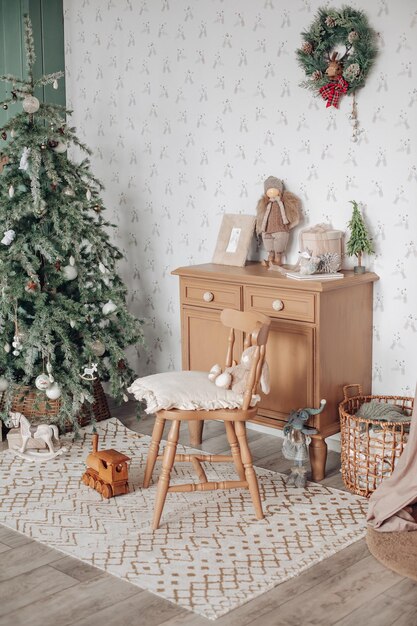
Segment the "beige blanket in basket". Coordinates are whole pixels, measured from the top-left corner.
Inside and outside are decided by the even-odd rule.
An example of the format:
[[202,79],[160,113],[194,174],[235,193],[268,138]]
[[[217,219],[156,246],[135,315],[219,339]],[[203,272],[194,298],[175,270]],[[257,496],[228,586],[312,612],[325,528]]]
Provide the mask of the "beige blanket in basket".
[[417,503],[417,387],[416,392],[409,436],[407,444],[391,476],[382,482],[370,498],[367,522],[376,530],[385,532],[408,531],[417,531],[417,520],[412,505]]

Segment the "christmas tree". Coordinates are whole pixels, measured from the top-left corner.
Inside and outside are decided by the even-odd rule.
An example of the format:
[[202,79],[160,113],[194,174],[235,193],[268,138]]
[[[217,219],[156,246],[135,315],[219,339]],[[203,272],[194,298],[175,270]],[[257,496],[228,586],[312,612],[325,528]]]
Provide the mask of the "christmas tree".
[[0,104],[6,109],[17,112],[0,130],[4,142],[0,163],[0,331],[0,390],[3,394],[2,417],[7,415],[14,397],[26,386],[36,390],[39,398],[47,403],[55,399],[60,406],[56,421],[76,424],[80,408],[93,402],[92,379],[109,381],[110,394],[118,400],[126,399],[125,388],[132,381],[133,373],[125,360],[124,350],[128,345],[143,343],[142,320],[134,319],[125,306],[126,290],[114,267],[123,254],[111,243],[106,229],[112,225],[103,218],[102,185],[92,174],[88,157],[78,163],[67,156],[67,149],[73,145],[90,155],[90,150],[77,139],[75,132],[66,122],[67,110],[61,106],[41,102],[33,95],[36,87],[49,84],[56,88],[64,73],[58,72],[35,79],[33,73],[35,57],[31,22],[25,15],[25,41],[28,71],[27,78],[5,75],[0,78],[10,84],[10,97]]
[[361,261],[363,253],[372,254],[374,253],[373,245],[357,203],[356,201],[350,201],[353,206],[353,211],[351,219],[348,224],[351,234],[349,241],[347,243],[347,252],[349,256],[355,255],[358,260],[358,267],[362,268]]

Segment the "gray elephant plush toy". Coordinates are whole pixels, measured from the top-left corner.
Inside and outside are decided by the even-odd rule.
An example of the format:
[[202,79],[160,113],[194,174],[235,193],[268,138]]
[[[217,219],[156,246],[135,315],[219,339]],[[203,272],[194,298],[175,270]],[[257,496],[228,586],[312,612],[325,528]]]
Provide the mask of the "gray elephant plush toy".
[[319,409],[305,408],[291,412],[288,421],[283,430],[284,439],[282,451],[285,458],[294,461],[294,465],[291,470],[286,480],[287,486],[291,486],[303,488],[306,486],[306,469],[303,464],[308,458],[308,447],[311,435],[317,434],[317,430],[307,425],[309,418],[322,412],[326,404],[326,400],[321,399]]

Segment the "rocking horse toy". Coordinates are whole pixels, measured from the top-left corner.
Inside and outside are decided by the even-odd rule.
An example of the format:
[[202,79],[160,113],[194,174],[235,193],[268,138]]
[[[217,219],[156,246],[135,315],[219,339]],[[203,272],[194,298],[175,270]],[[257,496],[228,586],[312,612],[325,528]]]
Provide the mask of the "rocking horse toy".
[[[59,432],[57,426],[53,424],[51,425],[44,424],[36,425],[32,425],[24,415],[18,412],[10,412],[9,418],[5,420],[5,425],[9,428],[20,428],[20,432],[22,439],[22,443],[21,447],[15,446],[13,449],[19,457],[33,461],[45,461],[54,458],[63,453],[66,452],[66,448],[62,447],[54,451],[53,438],[59,441]],[[40,439],[45,442],[48,449],[46,452],[40,452],[33,450],[26,450],[28,442],[31,438],[36,439]]]

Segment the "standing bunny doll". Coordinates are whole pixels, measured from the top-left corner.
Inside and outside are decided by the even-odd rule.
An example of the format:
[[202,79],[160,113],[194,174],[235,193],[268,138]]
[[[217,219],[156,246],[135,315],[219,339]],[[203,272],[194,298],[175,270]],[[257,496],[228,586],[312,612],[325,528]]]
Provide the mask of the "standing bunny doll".
[[257,207],[257,215],[256,230],[257,234],[262,236],[263,242],[269,257],[261,263],[266,266],[277,265],[281,265],[282,260],[282,256],[286,249],[289,239],[289,231],[299,223],[301,215],[301,201],[293,194],[285,190],[283,181],[275,177],[271,176],[264,181],[264,189],[265,193],[259,201]]

